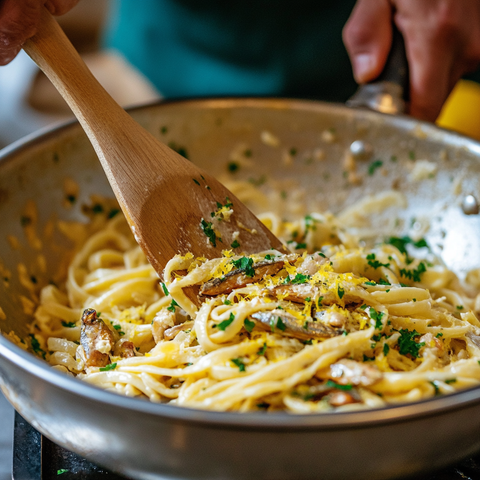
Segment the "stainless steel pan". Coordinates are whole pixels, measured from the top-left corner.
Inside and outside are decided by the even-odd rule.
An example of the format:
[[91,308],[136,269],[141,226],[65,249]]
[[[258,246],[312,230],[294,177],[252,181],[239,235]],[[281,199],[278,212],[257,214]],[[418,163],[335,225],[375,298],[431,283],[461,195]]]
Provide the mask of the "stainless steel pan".
[[[480,387],[417,403],[363,412],[297,416],[285,414],[246,414],[207,412],[151,403],[106,392],[55,371],[42,361],[0,336],[0,383],[3,393],[24,417],[51,440],[111,469],[138,479],[368,479],[394,478],[440,467],[480,450]],[[478,215],[465,215],[477,212],[475,196],[479,193],[480,144],[466,138],[407,118],[395,117],[323,103],[268,99],[223,99],[164,103],[131,110],[132,115],[154,134],[187,150],[190,159],[216,174],[269,182],[276,181],[300,185],[306,189],[305,201],[310,208],[337,211],[367,195],[394,187],[408,194],[408,206],[398,217],[398,229],[429,227],[426,237],[434,249],[461,278],[471,268],[480,267],[480,221]],[[18,264],[24,264],[38,287],[56,278],[64,256],[73,246],[63,236],[48,229],[50,219],[87,221],[80,210],[91,194],[113,195],[88,141],[78,125],[74,123],[27,138],[0,153],[0,304],[7,317],[0,322],[1,332],[27,335],[26,325],[32,321],[27,300],[33,296],[19,281]],[[374,147],[370,158],[357,161],[357,173],[363,178],[360,185],[349,185],[343,175],[345,153],[356,139]],[[234,174],[227,173],[232,149],[242,142],[251,150],[255,167],[242,167]],[[435,163],[438,169],[431,179],[410,180],[412,167],[423,158]],[[64,179],[74,179],[80,186],[79,200],[72,206],[65,199]],[[280,147],[270,147],[259,140],[261,131],[269,131],[280,139]],[[326,160],[311,160],[314,149],[323,149]],[[37,207],[38,219],[24,209],[32,200]],[[283,155],[293,149],[297,150],[289,165],[282,161]],[[378,225],[390,219],[391,211],[377,216]],[[27,234],[33,227],[39,242]],[[376,159],[383,163],[378,169],[371,168]]]

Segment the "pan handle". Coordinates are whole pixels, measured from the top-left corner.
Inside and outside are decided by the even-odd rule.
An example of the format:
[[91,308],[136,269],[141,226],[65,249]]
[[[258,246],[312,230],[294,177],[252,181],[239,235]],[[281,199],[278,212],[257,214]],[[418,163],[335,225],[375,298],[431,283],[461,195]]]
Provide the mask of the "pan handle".
[[356,107],[364,107],[384,113],[393,114],[405,113],[406,109],[406,105],[409,95],[409,75],[404,40],[402,34],[393,23],[393,29],[392,46],[383,71],[377,79],[372,82],[366,84],[360,85],[354,95],[346,102],[347,106]]

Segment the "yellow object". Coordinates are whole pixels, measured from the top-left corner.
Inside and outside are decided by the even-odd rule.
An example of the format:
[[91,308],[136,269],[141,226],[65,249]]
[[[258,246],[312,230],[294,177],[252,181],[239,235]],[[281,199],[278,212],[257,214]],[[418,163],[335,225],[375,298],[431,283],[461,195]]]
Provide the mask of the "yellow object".
[[444,105],[436,123],[441,127],[453,130],[474,138],[480,140],[480,84],[467,80],[459,80]]

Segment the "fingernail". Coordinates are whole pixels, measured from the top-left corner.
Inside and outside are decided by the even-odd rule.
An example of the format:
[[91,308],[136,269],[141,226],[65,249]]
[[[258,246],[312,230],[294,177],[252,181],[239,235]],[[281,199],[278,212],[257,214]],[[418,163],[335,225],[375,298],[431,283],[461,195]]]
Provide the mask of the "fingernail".
[[375,60],[372,54],[359,54],[354,57],[353,62],[353,71],[355,79],[358,83],[364,83],[370,80],[375,66]]

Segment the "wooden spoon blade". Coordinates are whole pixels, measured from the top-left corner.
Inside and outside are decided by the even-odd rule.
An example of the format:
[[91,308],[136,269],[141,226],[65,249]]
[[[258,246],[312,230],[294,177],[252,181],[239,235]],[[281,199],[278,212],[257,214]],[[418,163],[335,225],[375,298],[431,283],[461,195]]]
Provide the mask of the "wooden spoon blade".
[[68,104],[84,129],[92,144],[137,241],[145,252],[152,265],[161,276],[168,261],[176,254],[184,255],[189,252],[197,256],[212,258],[221,256],[223,250],[233,249],[235,253],[253,253],[273,248],[283,250],[283,245],[237,198],[215,179],[169,148],[135,122],[108,94],[93,76],[52,16],[44,9],[37,34],[24,44],[24,49],[44,72]]

